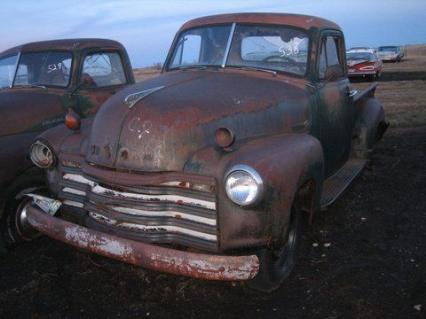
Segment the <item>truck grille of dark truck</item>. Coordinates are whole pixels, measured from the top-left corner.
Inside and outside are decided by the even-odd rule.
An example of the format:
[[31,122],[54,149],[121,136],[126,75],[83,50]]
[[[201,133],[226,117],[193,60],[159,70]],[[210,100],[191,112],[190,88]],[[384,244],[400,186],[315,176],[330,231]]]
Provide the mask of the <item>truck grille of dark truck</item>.
[[211,251],[218,251],[218,238],[215,185],[194,185],[199,189],[188,188],[189,182],[183,181],[168,181],[155,186],[141,186],[135,187],[112,185],[106,185],[89,176],[85,175],[79,170],[64,168],[61,181],[59,197],[62,201],[64,206],[70,206],[84,209],[90,217],[87,222],[87,226],[114,233],[120,236],[146,242],[164,244],[174,244]]

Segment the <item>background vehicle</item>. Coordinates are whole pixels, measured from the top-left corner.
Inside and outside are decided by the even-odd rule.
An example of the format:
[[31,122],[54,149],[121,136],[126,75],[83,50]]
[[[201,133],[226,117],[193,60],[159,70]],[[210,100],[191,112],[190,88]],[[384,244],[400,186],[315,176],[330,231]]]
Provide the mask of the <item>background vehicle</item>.
[[1,230],[7,242],[17,241],[20,237],[16,228],[15,211],[24,199],[22,195],[25,190],[43,187],[44,177],[29,160],[28,154],[30,146],[35,137],[45,130],[62,123],[66,112],[70,108],[82,117],[93,115],[102,103],[119,89],[134,82],[132,70],[127,53],[123,46],[116,41],[99,39],[69,39],[30,43],[10,49],[0,54],[0,118],[2,122],[0,129],[0,221]]
[[398,46],[382,46],[378,48],[378,53],[380,58],[385,62],[401,62],[405,54],[402,48]]
[[22,223],[56,239],[92,252],[155,270],[211,280],[249,280],[253,287],[266,291],[277,288],[290,273],[296,260],[303,217],[312,217],[320,208],[329,206],[364,168],[367,153],[381,137],[387,127],[382,106],[374,97],[375,85],[361,92],[353,91],[347,76],[343,33],[336,24],[320,18],[281,14],[232,14],[201,18],[187,22],[179,31],[171,47],[162,75],[126,88],[109,99],[98,112],[92,124],[84,122],[77,132],[58,127],[42,134],[33,145],[32,155],[45,152],[45,156],[32,156],[37,165],[45,167],[53,196],[40,197],[23,208]]
[[348,49],[347,52],[370,52],[376,54],[377,54],[377,50],[376,48],[364,47],[352,47]]
[[369,51],[357,51],[355,52],[351,51],[347,51],[346,56],[347,63],[348,69],[348,74],[349,78],[354,77],[360,77],[367,78],[371,81],[379,79],[382,71],[383,64],[381,60],[377,56],[377,55]]

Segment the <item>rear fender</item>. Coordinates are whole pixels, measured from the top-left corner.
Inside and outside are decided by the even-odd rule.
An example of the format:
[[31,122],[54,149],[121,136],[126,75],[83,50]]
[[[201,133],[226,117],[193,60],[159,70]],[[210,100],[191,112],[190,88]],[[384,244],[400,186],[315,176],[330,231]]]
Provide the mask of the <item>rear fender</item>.
[[357,101],[355,105],[357,112],[357,119],[355,125],[354,134],[356,138],[353,145],[353,149],[358,156],[363,157],[369,152],[382,136],[387,128],[388,124],[385,119],[384,109],[378,100],[373,96],[367,96]]

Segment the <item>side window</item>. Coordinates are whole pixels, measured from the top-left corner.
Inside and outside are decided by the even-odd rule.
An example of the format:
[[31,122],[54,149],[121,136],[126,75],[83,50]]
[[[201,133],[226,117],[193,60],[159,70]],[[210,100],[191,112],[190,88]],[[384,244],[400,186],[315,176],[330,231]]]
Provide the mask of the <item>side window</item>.
[[320,56],[319,63],[319,73],[320,79],[324,79],[332,75],[333,78],[337,78],[343,75],[345,69],[343,65],[343,59],[340,54],[340,50],[341,40],[339,37],[328,36],[322,40]]
[[338,46],[337,39],[332,37],[327,37],[326,43],[327,61],[327,66],[330,67],[334,66],[338,66],[340,65],[338,51]]
[[84,87],[101,87],[125,84],[126,82],[126,78],[120,55],[116,52],[103,52],[99,53],[88,54],[84,59],[81,78],[80,81],[84,83]]

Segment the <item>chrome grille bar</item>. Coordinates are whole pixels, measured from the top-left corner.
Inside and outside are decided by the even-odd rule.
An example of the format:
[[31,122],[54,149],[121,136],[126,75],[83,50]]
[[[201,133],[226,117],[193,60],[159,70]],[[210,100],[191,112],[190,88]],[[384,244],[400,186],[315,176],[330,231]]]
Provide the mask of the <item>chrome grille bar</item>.
[[84,209],[95,222],[111,229],[115,229],[120,233],[139,238],[144,241],[155,242],[176,243],[197,247],[208,247],[213,250],[217,245],[217,228],[216,199],[213,193],[205,191],[201,183],[201,190],[181,187],[185,182],[177,181],[162,183],[157,186],[126,187],[105,185],[81,175],[74,171],[70,172],[65,171],[61,183],[61,191],[59,195],[62,199],[64,205]]

